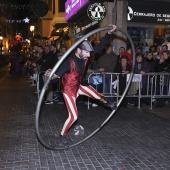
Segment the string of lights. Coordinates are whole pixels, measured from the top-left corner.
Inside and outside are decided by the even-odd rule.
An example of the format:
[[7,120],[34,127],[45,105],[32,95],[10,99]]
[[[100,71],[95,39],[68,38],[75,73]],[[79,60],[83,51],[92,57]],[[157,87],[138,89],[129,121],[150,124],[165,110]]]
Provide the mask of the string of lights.
[[31,4],[16,4],[18,5],[14,4],[10,4],[0,3],[0,10],[11,9],[21,10],[25,10],[26,8],[26,10],[30,8],[31,8]]
[[6,22],[9,23],[23,23],[21,22],[25,23],[29,23],[30,19],[27,17],[24,19],[17,20],[11,19],[12,20],[8,19],[8,21],[6,18]]

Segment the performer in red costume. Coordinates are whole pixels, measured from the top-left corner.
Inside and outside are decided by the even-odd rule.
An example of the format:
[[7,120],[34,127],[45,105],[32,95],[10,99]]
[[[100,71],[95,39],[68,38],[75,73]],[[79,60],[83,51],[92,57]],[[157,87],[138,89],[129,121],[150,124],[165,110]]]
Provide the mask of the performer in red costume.
[[[61,78],[62,86],[62,91],[68,112],[68,117],[64,124],[61,134],[59,138],[59,146],[64,147],[64,146],[68,146],[68,142],[66,138],[66,135],[69,129],[73,123],[77,120],[78,116],[78,112],[76,104],[76,100],[79,95],[85,95],[94,99],[100,100],[102,102],[107,106],[114,110],[118,107],[113,103],[112,105],[107,105],[107,99],[102,95],[97,92],[92,86],[88,85],[82,85],[83,78],[88,59],[90,57],[90,53],[94,54],[100,51],[108,43],[109,39],[109,35],[114,31],[115,31],[116,27],[115,25],[109,25],[113,27],[112,28],[112,29],[108,31],[103,39],[100,43],[93,47],[92,46],[89,42],[85,41],[76,48],[74,55],[65,60],[56,72],[54,77]],[[48,76],[50,73],[50,71],[48,71],[44,74]]]

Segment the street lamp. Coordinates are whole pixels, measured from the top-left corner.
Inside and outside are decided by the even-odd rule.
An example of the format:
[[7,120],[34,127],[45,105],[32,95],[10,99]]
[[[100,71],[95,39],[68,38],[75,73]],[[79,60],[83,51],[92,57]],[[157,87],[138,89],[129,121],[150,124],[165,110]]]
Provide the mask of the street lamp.
[[2,55],[2,51],[3,43],[3,37],[1,31],[0,34],[0,55]]
[[31,37],[31,41],[29,42],[31,42],[31,46],[33,49],[34,36],[34,34],[35,26],[31,25],[30,28],[31,33],[32,33]]
[[30,26],[30,32],[31,30],[33,37],[34,35],[35,26],[31,25],[33,26]]

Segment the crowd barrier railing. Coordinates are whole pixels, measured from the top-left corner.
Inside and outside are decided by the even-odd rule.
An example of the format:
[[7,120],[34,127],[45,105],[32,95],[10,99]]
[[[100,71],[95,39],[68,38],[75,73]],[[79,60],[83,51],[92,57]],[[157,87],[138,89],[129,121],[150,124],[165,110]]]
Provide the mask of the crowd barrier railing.
[[[41,72],[37,72],[36,75],[37,88],[37,92],[38,98],[39,100],[40,95],[40,91],[41,93],[39,86],[40,88],[40,83],[39,79],[40,81],[40,76],[42,76],[43,82],[44,83],[45,83],[48,77],[44,76],[45,71],[39,71]],[[60,92],[61,90],[61,86],[60,79],[57,79],[55,83],[56,85],[56,90],[52,92]]]
[[45,73],[45,71],[37,71],[36,75],[37,73],[37,78],[36,76],[37,80],[36,78],[37,86],[37,94],[38,100],[40,95],[40,90],[39,85],[40,87],[39,83],[40,84],[39,82],[40,76],[42,73]]
[[[154,72],[156,73],[135,74],[134,73],[133,78],[130,86],[127,92],[126,97],[136,98],[138,102],[138,108],[141,108],[141,100],[142,98],[150,100],[150,105],[151,109],[153,108],[153,104],[152,103],[153,99],[162,98],[170,98],[170,73],[164,72]],[[102,93],[105,97],[110,98],[116,99],[117,103],[123,92],[129,80],[130,74],[114,73],[106,73],[102,75],[99,73],[93,73],[88,76],[87,80],[89,84],[93,86],[98,92]],[[38,99],[40,95],[39,82],[39,78],[41,74],[42,77],[42,73],[46,73],[43,71],[39,72],[38,72],[36,77],[38,97]],[[61,90],[61,86],[60,79],[58,79],[56,83],[57,84],[57,88],[56,92],[60,92]],[[87,103],[88,109],[90,109],[90,104],[89,97]]]
[[[138,102],[138,108],[142,107],[141,106],[141,99],[143,98],[149,100],[150,100],[150,106],[152,110],[153,105],[152,103],[153,99],[160,98],[170,98],[170,73],[164,72],[153,72],[155,73],[135,74],[134,73],[133,78],[130,86],[127,92],[126,97],[137,98]],[[105,97],[110,98],[114,98],[118,102],[119,98],[121,97],[126,85],[129,80],[130,74],[114,73],[106,73],[102,75],[100,73],[93,73],[88,76],[88,83],[92,85],[98,92],[102,93]],[[89,99],[88,100],[88,109],[90,108]],[[102,82],[100,79],[98,80],[99,75],[100,77],[102,76]],[[124,87],[122,87],[123,85],[124,83]],[[102,90],[101,88],[102,85]],[[100,91],[99,89],[100,86]]]

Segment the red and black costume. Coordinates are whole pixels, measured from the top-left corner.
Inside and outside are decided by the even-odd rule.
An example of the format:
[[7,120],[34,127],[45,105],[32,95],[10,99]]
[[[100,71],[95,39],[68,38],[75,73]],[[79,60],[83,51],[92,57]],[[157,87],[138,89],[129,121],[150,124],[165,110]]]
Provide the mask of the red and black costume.
[[[76,103],[76,100],[79,95],[85,95],[95,99],[101,100],[102,102],[107,103],[106,99],[100,94],[91,86],[89,85],[85,86],[81,84],[82,81],[84,77],[84,74],[88,59],[81,59],[74,55],[64,61],[64,62],[59,68],[56,73],[60,78],[61,76],[62,87],[62,91],[63,95],[69,115],[65,123],[61,132],[61,136],[66,135],[66,134],[72,124],[77,120],[78,114]],[[105,45],[109,40],[109,36],[107,33],[104,38],[99,44],[94,47],[94,51],[93,54],[99,52]]]

